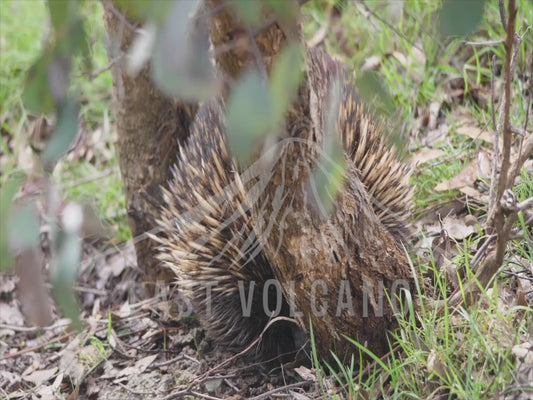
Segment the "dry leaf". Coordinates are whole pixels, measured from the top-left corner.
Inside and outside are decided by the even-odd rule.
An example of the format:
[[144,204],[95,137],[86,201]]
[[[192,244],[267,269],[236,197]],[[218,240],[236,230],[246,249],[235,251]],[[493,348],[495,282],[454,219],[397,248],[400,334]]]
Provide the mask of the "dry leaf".
[[456,240],[462,240],[469,236],[473,234],[477,231],[474,225],[462,218],[460,219],[454,216],[446,216],[442,221],[442,228],[446,230],[446,231],[450,237]]
[[441,102],[434,101],[430,103],[429,110],[429,115],[428,128],[431,129],[436,129],[437,127],[437,122],[439,114],[441,107]]
[[452,190],[460,189],[466,186],[472,186],[478,177],[478,171],[477,160],[473,160],[458,174],[446,181],[442,182],[433,189],[438,192]]
[[361,68],[361,71],[378,70],[380,69],[382,59],[381,56],[375,55],[368,57],[365,62]]
[[466,125],[458,128],[455,133],[467,136],[475,140],[482,140],[491,144],[495,143],[494,142],[494,136],[487,131],[472,125]]
[[23,317],[18,308],[14,305],[10,305],[4,302],[0,302],[0,323],[8,325],[17,326],[23,326],[24,322]]
[[140,373],[144,372],[148,368],[157,357],[159,355],[155,354],[143,358],[137,361],[134,366],[127,367],[120,371],[117,375],[118,378],[126,376],[142,374]]
[[433,373],[434,373],[442,377],[443,377],[447,376],[445,364],[440,360],[443,357],[438,355],[435,349],[432,349],[429,355],[428,356],[428,368],[432,374]]
[[487,194],[481,193],[477,190],[475,188],[468,186],[466,186],[459,189],[462,193],[482,204],[488,204],[489,200],[489,196]]
[[[427,147],[431,148],[435,147],[447,137],[450,128],[448,124],[442,123],[435,129],[430,129],[422,140],[422,144]],[[428,117],[428,123],[429,121],[429,115]]]
[[304,366],[300,366],[300,367],[294,369],[294,370],[303,380],[307,380],[316,381],[316,375],[314,371]]
[[55,374],[58,370],[57,366],[52,368],[43,370],[39,370],[32,373],[26,376],[21,377],[25,380],[25,381],[30,382],[37,386],[38,386],[43,383],[49,381]]
[[411,159],[412,164],[416,166],[417,165],[421,165],[425,163],[446,155],[446,154],[443,150],[437,149],[425,149],[413,155]]

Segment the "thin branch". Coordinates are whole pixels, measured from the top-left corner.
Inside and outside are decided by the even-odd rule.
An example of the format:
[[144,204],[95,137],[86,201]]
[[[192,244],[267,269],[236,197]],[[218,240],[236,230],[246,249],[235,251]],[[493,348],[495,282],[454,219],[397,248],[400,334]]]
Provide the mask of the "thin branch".
[[261,400],[271,398],[271,395],[277,393],[290,389],[303,386],[314,383],[314,382],[310,380],[308,380],[304,381],[298,382],[274,389],[257,396],[248,399],[251,400]]
[[496,63],[496,54],[493,53],[492,58],[492,65],[491,86],[491,98],[492,120],[493,128],[496,132],[496,121],[495,100],[495,85]]
[[515,161],[511,169],[509,176],[513,181],[514,184],[514,180],[519,173],[525,163],[533,154],[533,136],[528,136],[522,144],[522,148],[520,154]]
[[191,382],[188,388],[190,390],[196,384],[204,380],[208,377],[214,372],[226,365],[241,357],[247,353],[255,347],[261,342],[265,332],[269,329],[271,325],[280,321],[287,321],[296,324],[298,323],[292,318],[282,316],[278,316],[270,320],[259,335],[250,345],[240,352],[225,360],[219,364],[210,369],[202,375]]
[[504,0],[499,0],[499,4],[500,18],[502,25],[505,31],[507,31],[507,17],[505,7]]
[[474,46],[485,46],[483,47],[492,46],[496,46],[505,43],[505,41],[503,40],[494,40],[492,41],[478,41],[480,42],[465,41],[464,44]]

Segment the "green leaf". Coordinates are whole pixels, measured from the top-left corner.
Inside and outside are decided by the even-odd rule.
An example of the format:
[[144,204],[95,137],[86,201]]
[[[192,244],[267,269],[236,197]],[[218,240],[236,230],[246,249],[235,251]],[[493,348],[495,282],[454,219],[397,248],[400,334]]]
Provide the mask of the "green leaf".
[[39,234],[40,229],[37,209],[35,203],[30,203],[15,212],[15,213],[9,220],[9,246],[12,250],[17,251],[29,249],[38,246],[40,242]]
[[230,3],[236,14],[238,18],[246,24],[250,26],[256,26],[260,21],[261,14],[260,3],[258,0],[249,0],[245,1],[238,1]]
[[[139,20],[151,20],[157,23],[160,23],[167,19],[170,10],[174,5],[176,1],[181,1],[183,0],[167,1],[132,0],[115,0],[114,2],[119,9],[124,12],[130,17]],[[193,1],[184,1],[190,3]]]
[[200,24],[195,25],[191,17],[197,6],[197,1],[175,2],[166,22],[158,31],[154,45],[152,64],[152,72],[155,82],[162,91],[169,96],[192,101],[203,101],[213,96],[218,90],[219,86],[210,59],[207,26]]
[[54,99],[50,90],[48,80],[48,68],[51,61],[50,53],[44,53],[33,65],[30,69],[26,78],[23,94],[23,101],[26,108],[33,113],[37,115],[51,113],[54,109]]
[[299,13],[300,7],[296,0],[268,0],[267,3],[268,7],[280,18],[287,22],[292,22],[296,21]]
[[82,326],[79,317],[80,313],[75,288],[77,281],[82,252],[81,239],[73,233],[65,232],[60,232],[58,239],[59,247],[56,256],[53,260],[53,267],[51,277],[54,296],[60,308],[65,316],[71,319],[74,326],[77,330],[81,330]]
[[317,207],[325,218],[334,210],[338,196],[344,186],[346,173],[348,166],[345,159],[343,147],[340,141],[340,136],[338,124],[340,109],[340,104],[343,92],[342,83],[335,78],[328,90],[327,109],[324,137],[324,144],[323,150],[320,154],[320,159],[311,176],[310,183],[312,192],[315,196]]
[[356,78],[355,85],[358,91],[358,94],[364,102],[371,105],[379,112],[387,116],[389,116],[393,114],[396,108],[395,104],[387,89],[383,84],[377,73],[373,71],[366,71]]
[[265,136],[272,128],[272,123],[274,115],[274,106],[272,97],[270,92],[264,81],[256,70],[250,70],[237,82],[228,101],[227,114],[227,134],[230,147],[233,153],[244,166],[248,164],[257,146]]
[[77,134],[79,128],[78,113],[78,104],[73,98],[69,98],[58,108],[57,128],[46,147],[43,154],[43,160],[47,163],[54,163],[64,154],[68,151]]
[[317,199],[318,206],[323,215],[327,217],[334,209],[339,194],[344,186],[347,166],[342,145],[337,134],[328,133],[326,137],[326,145],[324,153],[321,156],[319,163],[313,172],[311,179],[312,188]]
[[50,14],[52,25],[55,31],[58,36],[64,36],[70,27],[74,24],[76,16],[78,11],[78,0],[48,0],[47,3]]
[[297,43],[291,43],[285,48],[279,56],[273,69],[270,85],[274,104],[274,121],[276,125],[282,120],[285,113],[290,105],[296,98],[301,80],[303,76],[303,48]]
[[25,177],[21,176],[15,176],[12,173],[0,188],[0,271],[11,271],[14,265],[14,259],[10,247],[10,232],[12,228],[12,218],[13,201],[17,192],[24,181]]
[[77,54],[81,55],[84,63],[84,67],[89,70],[92,69],[92,60],[88,36],[83,23],[82,19],[78,17],[75,19],[74,23],[71,27],[69,34],[69,45],[71,48],[71,54]]
[[440,33],[445,36],[465,36],[475,31],[483,18],[484,8],[486,0],[445,0],[439,14],[438,25]]

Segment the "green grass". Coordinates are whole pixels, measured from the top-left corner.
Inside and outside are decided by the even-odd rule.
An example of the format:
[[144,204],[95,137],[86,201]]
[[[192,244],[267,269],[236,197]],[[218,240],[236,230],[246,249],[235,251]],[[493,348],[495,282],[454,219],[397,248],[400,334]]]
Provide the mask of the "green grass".
[[[332,26],[323,42],[328,51],[346,60],[357,74],[369,57],[379,57],[380,63],[378,73],[397,105],[401,121],[407,122],[407,132],[416,126],[417,111],[435,102],[442,103],[441,112],[450,127],[448,134],[436,147],[446,154],[416,170],[412,181],[416,188],[415,213],[421,213],[434,206],[454,200],[461,194],[457,191],[434,192],[435,186],[459,173],[486,145],[455,133],[461,115],[470,115],[476,125],[492,131],[492,110],[490,102],[490,90],[486,93],[484,103],[480,103],[479,90],[489,88],[492,77],[492,54],[495,54],[497,83],[500,78],[505,53],[503,43],[492,47],[463,45],[462,40],[446,41],[435,31],[435,13],[441,2],[406,1],[402,12],[398,12],[397,2],[366,1],[367,5],[392,26],[364,14],[353,2],[343,2],[341,22],[343,32],[340,40]],[[400,327],[391,346],[400,345],[401,351],[385,361],[386,367],[378,366],[364,375],[350,362],[338,362],[330,366],[321,365],[315,354],[313,359],[321,377],[332,376],[330,382],[345,389],[335,394],[327,394],[326,383],[320,382],[324,398],[372,398],[379,395],[394,399],[420,399],[437,398],[482,399],[494,397],[517,382],[517,361],[511,353],[512,345],[528,340],[532,309],[524,311],[504,300],[509,293],[514,293],[516,281],[505,277],[497,280],[493,289],[483,292],[482,301],[477,305],[453,314],[448,309],[442,317],[431,311],[429,296],[421,292],[422,306],[416,313],[418,319],[400,319]],[[515,79],[513,83],[512,123],[523,127],[527,108],[526,84],[527,62],[533,53],[533,36],[530,31],[520,48]],[[525,224],[523,215],[516,226],[524,237],[510,243],[503,269],[527,267],[533,263],[532,232]],[[467,40],[474,41],[500,40],[506,37],[500,22],[497,1],[487,3],[484,20],[477,33]],[[450,294],[450,283],[445,273],[436,270],[434,259],[418,257],[412,262],[424,276],[434,276],[435,293],[430,297],[445,301]],[[327,21],[324,4],[331,8],[337,1],[312,1],[306,9],[304,31],[310,39]],[[460,253],[454,261],[457,268],[471,281],[474,276],[470,263],[483,238],[477,235],[463,241]],[[517,30],[533,25],[533,5],[527,0],[518,0]],[[524,169],[520,182],[514,189],[520,201],[533,197],[533,180]],[[449,99],[447,83],[464,78],[464,90],[460,99]],[[470,210],[482,219],[487,211],[486,206],[469,206]],[[414,61],[406,65],[400,63],[395,51]],[[422,47],[426,62],[420,62],[417,49]],[[425,146],[416,143],[411,149],[415,152]]]
[[[347,398],[358,399],[382,397],[393,399],[429,399],[444,395],[444,398],[473,399],[491,398],[517,382],[516,361],[510,352],[513,346],[527,339],[532,310],[518,307],[505,306],[503,287],[497,284],[493,289],[483,292],[481,305],[467,309],[461,308],[458,313],[452,314],[448,309],[441,317],[423,304],[417,310],[415,319],[414,304],[408,303],[409,315],[399,318],[400,327],[394,335],[391,347],[399,346],[399,350],[383,361],[374,356],[375,366],[367,371],[363,370],[369,363],[357,367],[358,360],[340,361],[337,356],[332,364],[322,364],[316,355],[316,347],[312,347],[314,366],[318,369],[317,376],[320,381],[321,392],[326,398],[337,399]],[[448,284],[445,277],[439,271],[434,271],[436,278],[436,298],[442,300],[448,297]],[[419,296],[424,302],[428,300],[422,291]],[[365,351],[360,344],[354,342],[360,352]]]

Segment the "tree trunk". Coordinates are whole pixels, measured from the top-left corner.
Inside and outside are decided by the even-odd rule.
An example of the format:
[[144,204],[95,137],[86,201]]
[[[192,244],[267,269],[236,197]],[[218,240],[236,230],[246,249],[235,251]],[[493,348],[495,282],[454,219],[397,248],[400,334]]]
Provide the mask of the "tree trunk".
[[[154,218],[159,214],[158,206],[160,201],[160,185],[164,185],[170,176],[170,167],[174,161],[180,141],[187,137],[190,126],[198,106],[178,102],[167,97],[156,88],[151,78],[148,65],[136,76],[129,75],[125,69],[126,57],[119,57],[112,67],[114,108],[118,138],[119,163],[125,189],[127,212],[133,236],[137,239],[135,243],[138,265],[145,274],[146,288],[151,295],[157,281],[169,282],[174,275],[167,269],[160,266],[154,255],[154,243],[142,234],[155,228]],[[135,36],[135,29],[141,25],[128,19],[109,1],[105,0],[103,4],[106,29],[110,42],[108,51],[110,60],[115,60],[118,56],[127,54]]]
[[[343,67],[325,55],[309,51],[306,75],[299,92],[299,97],[287,114],[284,134],[267,158],[259,163],[264,169],[260,178],[251,182],[252,220],[266,255],[301,328],[309,333],[311,324],[319,353],[327,360],[333,351],[340,356],[357,350],[345,337],[353,338],[380,356],[389,350],[387,331],[397,328],[396,311],[390,304],[387,295],[397,305],[397,296],[402,288],[413,289],[413,279],[406,255],[380,221],[372,207],[370,194],[360,179],[358,167],[349,157],[355,149],[345,149],[348,168],[344,186],[330,215],[320,213],[319,200],[313,197],[310,180],[326,147],[328,111],[328,94],[335,77],[340,78],[341,88],[352,87],[348,76],[341,73]],[[216,61],[225,74],[233,78],[252,65],[263,63],[267,71],[288,41],[298,39],[298,26],[272,22],[254,36],[257,46],[255,53],[249,32],[231,13],[231,9],[222,7],[224,0],[208,0],[208,4],[215,16],[210,21],[211,39],[216,48],[229,48],[229,51],[218,53]],[[342,89],[340,100],[341,105],[335,118],[340,133],[358,129],[354,136],[370,134],[363,128],[365,116],[353,105],[356,101],[352,90]],[[267,21],[269,16],[264,13],[263,20]],[[231,46],[237,42],[244,47]]]

